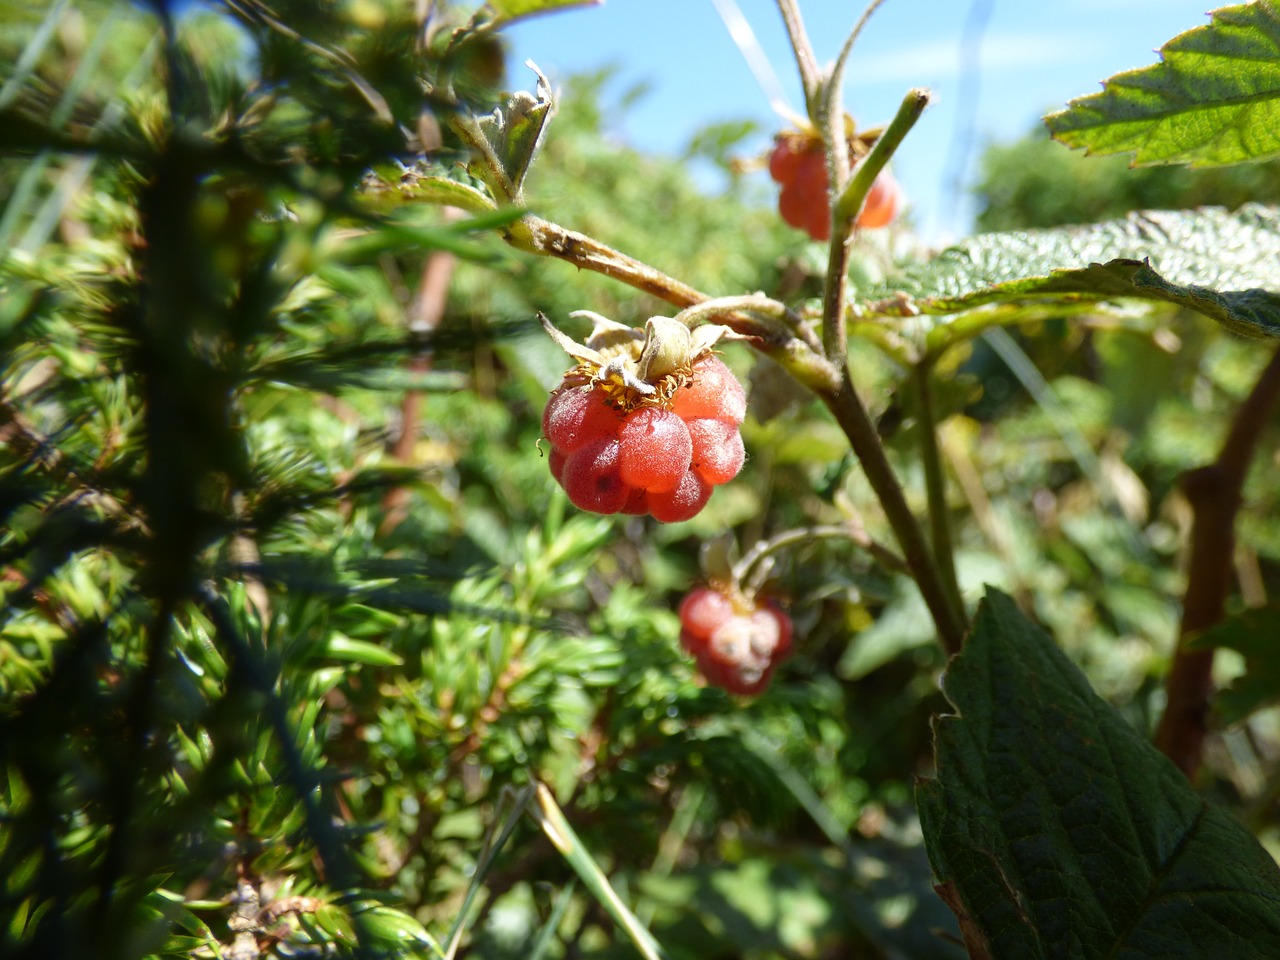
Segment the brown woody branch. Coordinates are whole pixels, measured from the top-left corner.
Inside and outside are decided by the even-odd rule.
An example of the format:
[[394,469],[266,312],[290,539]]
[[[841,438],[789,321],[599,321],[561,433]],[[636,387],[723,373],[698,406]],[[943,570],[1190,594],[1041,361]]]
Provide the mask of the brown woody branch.
[[1188,579],[1179,634],[1180,640],[1167,682],[1167,705],[1156,732],[1155,745],[1190,778],[1194,776],[1202,761],[1212,689],[1213,650],[1188,649],[1186,640],[1223,620],[1231,581],[1235,543],[1234,526],[1242,501],[1242,492],[1247,472],[1263,430],[1280,397],[1280,351],[1279,347],[1235,416],[1219,456],[1214,463],[1186,473],[1181,482],[1193,513],[1188,564]]

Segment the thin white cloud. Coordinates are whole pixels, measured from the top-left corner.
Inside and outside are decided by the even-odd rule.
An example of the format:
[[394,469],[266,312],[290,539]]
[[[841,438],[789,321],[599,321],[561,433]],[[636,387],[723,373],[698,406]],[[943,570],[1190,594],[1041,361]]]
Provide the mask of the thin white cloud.
[[[897,50],[881,50],[862,58],[855,52],[849,67],[849,77],[854,83],[890,82],[934,82],[959,75],[963,68],[961,44],[955,40],[937,40]],[[1044,66],[1079,59],[1082,39],[1075,36],[1034,34],[993,34],[986,37],[981,44],[979,66],[984,73]]]

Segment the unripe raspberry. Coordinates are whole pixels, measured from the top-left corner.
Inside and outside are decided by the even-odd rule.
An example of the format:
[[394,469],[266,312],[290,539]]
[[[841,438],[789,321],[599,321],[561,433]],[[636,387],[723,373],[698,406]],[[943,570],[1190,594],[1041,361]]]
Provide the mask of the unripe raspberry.
[[710,587],[698,587],[688,594],[678,609],[682,625],[681,644],[694,657],[708,682],[734,693],[755,694],[766,688],[777,664],[789,654],[792,644],[792,626],[790,620],[775,603],[735,599]]

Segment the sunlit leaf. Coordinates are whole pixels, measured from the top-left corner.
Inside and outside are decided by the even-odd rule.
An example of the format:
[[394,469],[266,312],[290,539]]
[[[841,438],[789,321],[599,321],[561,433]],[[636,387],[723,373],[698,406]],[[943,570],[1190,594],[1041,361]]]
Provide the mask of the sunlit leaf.
[[1266,958],[1280,955],[1280,867],[1239,822],[1198,796],[1178,770],[1100,698],[1050,638],[1001,593],[989,590],[965,649],[948,670],[944,690],[958,713],[935,721],[936,778],[919,783],[917,802],[940,893],[959,917],[971,956],[1001,958],[1203,957]]
[[1121,73],[1106,81],[1102,92],[1072,101],[1067,109],[1046,119],[1055,138],[1073,147],[1083,147],[1093,154],[1133,153],[1139,164],[1185,162],[1199,165],[1222,164],[1267,158],[1280,153],[1280,2],[1262,0],[1215,10],[1212,23],[1186,31],[1161,48],[1162,61],[1146,68]]
[[496,22],[506,22],[527,16],[580,6],[600,6],[605,0],[489,0],[488,7],[494,12]]
[[[914,298],[914,307],[927,314],[954,314],[991,304],[1070,305],[1128,298],[1174,303],[1201,313],[1246,337],[1280,337],[1280,208],[1252,203],[1234,212],[1209,207],[1191,211],[1148,211],[1101,224],[981,235],[947,249],[928,262],[905,273],[871,296],[902,292]],[[977,314],[963,319],[955,331],[940,330],[930,336],[939,340],[954,339],[1000,322],[1015,322],[1019,318]]]

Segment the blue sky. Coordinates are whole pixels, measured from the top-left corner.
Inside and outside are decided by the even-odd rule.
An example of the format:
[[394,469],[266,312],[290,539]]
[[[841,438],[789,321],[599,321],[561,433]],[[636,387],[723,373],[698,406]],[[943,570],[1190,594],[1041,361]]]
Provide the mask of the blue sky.
[[[850,63],[845,103],[861,125],[874,125],[888,120],[910,86],[929,86],[936,98],[895,159],[895,171],[905,187],[922,233],[936,243],[966,233],[972,211],[954,185],[973,181],[978,153],[987,142],[1012,140],[1031,129],[1041,115],[1098,88],[1106,76],[1155,62],[1155,49],[1177,34],[1208,22],[1206,0],[887,0],[865,29]],[[629,109],[615,133],[651,150],[678,153],[698,128],[713,121],[754,118],[771,131],[781,124],[710,0],[609,0],[602,6],[577,8],[527,20],[509,29],[513,85],[532,87],[532,77],[518,65],[532,58],[553,80],[612,64],[620,70],[611,89],[617,94],[642,83],[649,92]],[[799,84],[779,14],[772,0],[736,0],[780,79],[789,104],[802,113]],[[861,13],[862,3],[799,0],[819,61],[834,60],[846,33]],[[966,22],[979,43],[965,44]],[[751,145],[765,150],[768,137],[763,135]]]

